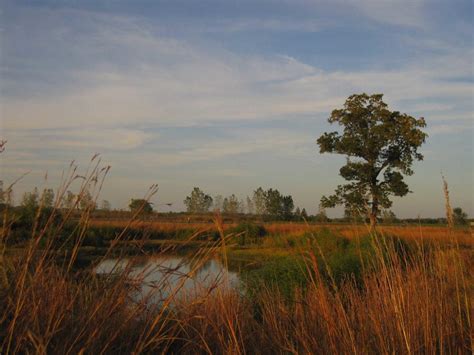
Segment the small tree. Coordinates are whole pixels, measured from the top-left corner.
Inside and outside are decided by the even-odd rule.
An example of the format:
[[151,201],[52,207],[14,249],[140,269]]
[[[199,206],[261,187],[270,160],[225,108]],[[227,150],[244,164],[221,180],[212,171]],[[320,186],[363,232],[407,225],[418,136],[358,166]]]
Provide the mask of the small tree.
[[297,207],[296,208],[294,214],[297,219],[300,219],[301,215],[301,211],[299,206]]
[[266,201],[265,192],[262,187],[259,187],[258,189],[254,191],[253,196],[253,204],[255,209],[255,213],[258,215],[262,215],[266,213]]
[[187,212],[194,213],[201,213],[208,212],[211,206],[212,206],[213,200],[211,196],[206,194],[198,187],[194,187],[194,188],[190,195],[184,200],[184,204],[185,204],[187,208]]
[[252,200],[248,195],[246,198],[246,209],[248,214],[253,215],[255,211],[254,206],[254,204]]
[[226,213],[231,214],[235,214],[239,212],[239,201],[237,197],[233,194],[230,196],[225,198],[223,202],[223,212]]
[[222,211],[223,207],[224,200],[223,196],[219,194],[220,195],[216,195],[213,200],[213,209],[215,210]]
[[101,204],[101,210],[106,211],[110,211],[111,209],[111,205],[109,201],[107,200],[103,200]]
[[49,207],[53,207],[54,203],[54,196],[55,198],[54,190],[50,188],[46,189],[44,189],[42,197],[42,200],[43,206],[49,208]]
[[73,208],[77,198],[74,193],[73,193],[69,190],[63,195],[62,202],[62,207],[67,209],[71,209]]
[[91,211],[93,210],[97,207],[95,201],[89,190],[85,190],[77,197],[79,200],[79,206],[82,211],[89,210]]
[[468,223],[467,218],[468,220],[468,215],[459,207],[457,207],[453,209],[453,214],[454,224],[457,225],[465,225]]
[[282,219],[287,220],[291,220],[293,216],[294,204],[293,199],[291,195],[287,195],[289,196],[282,196],[281,202],[281,206],[280,215]]
[[329,221],[329,219],[327,216],[326,211],[324,207],[320,205],[319,208],[318,212],[315,216],[315,220],[320,223],[325,223]]
[[390,210],[384,210],[382,213],[382,218],[383,222],[388,224],[393,223],[397,221],[397,218],[394,212]]
[[152,213],[153,209],[152,204],[148,201],[144,199],[131,199],[131,201],[129,205],[130,211],[133,213],[137,213],[135,212],[139,211],[144,214],[148,214]]
[[391,206],[390,196],[405,196],[409,191],[402,175],[413,175],[411,167],[414,160],[423,160],[423,155],[417,150],[425,141],[427,134],[419,129],[426,126],[424,118],[415,119],[411,116],[395,111],[388,110],[387,104],[382,101],[383,94],[373,95],[362,94],[349,96],[342,109],[333,110],[329,119],[329,123],[337,123],[344,128],[342,133],[336,132],[325,133],[316,141],[320,148],[320,153],[332,153],[343,154],[347,156],[347,163],[340,170],[340,175],[350,183],[338,186],[334,195],[321,198],[322,207],[333,207],[342,204],[353,209],[365,210],[370,220],[371,229],[374,228],[381,208],[387,208]]
[[301,217],[303,220],[307,220],[308,219],[308,215],[306,210],[304,207],[301,211]]
[[33,191],[24,193],[22,198],[21,207],[28,210],[32,211],[36,210],[39,206],[39,195],[37,187],[35,187]]

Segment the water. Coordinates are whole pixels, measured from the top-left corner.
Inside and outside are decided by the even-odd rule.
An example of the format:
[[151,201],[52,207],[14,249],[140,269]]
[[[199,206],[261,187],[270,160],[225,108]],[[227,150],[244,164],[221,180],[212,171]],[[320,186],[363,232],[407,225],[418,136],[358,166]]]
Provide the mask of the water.
[[97,274],[111,274],[127,271],[129,282],[134,290],[131,294],[133,300],[157,303],[161,302],[171,295],[178,297],[193,297],[207,291],[225,288],[238,288],[240,282],[237,273],[228,271],[218,259],[212,259],[204,263],[194,261],[184,257],[169,255],[161,255],[148,257],[135,257],[120,259],[108,259],[99,264],[95,270]]

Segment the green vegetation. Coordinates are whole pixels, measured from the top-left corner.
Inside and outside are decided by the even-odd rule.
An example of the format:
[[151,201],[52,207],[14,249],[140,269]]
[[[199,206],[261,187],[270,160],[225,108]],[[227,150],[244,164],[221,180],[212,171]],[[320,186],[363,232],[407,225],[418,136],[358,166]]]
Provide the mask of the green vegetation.
[[[447,185],[444,181],[448,225],[440,239],[423,235],[419,225],[419,238],[391,235],[391,231],[401,231],[401,227],[374,230],[376,217],[382,209],[390,207],[389,195],[403,196],[409,191],[401,174],[410,175],[413,160],[422,158],[417,150],[427,136],[416,127],[424,127],[424,121],[387,110],[381,95],[351,95],[344,109],[333,111],[330,121],[344,125],[344,134],[332,133],[323,135],[318,141],[322,152],[338,152],[366,160],[349,161],[340,174],[352,183],[338,188],[335,196],[324,198],[317,216],[308,216],[305,210],[295,209],[292,195],[283,195],[278,190],[258,188],[246,202],[248,214],[243,213],[245,203],[234,195],[214,199],[196,187],[185,200],[188,213],[176,215],[180,223],[153,223],[154,213],[149,199],[158,191],[154,184],[143,199],[132,199],[129,212],[110,211],[110,204],[104,203],[98,212],[96,201],[109,168],[101,168],[97,156],[93,156],[87,176],[78,175],[73,164],[57,192],[46,188],[40,196],[38,189],[24,195],[21,206],[12,206],[8,187],[7,198],[0,184],[0,202],[3,214],[0,244],[0,353],[182,353],[186,354],[209,353],[342,353],[466,353],[473,349],[472,297],[474,281],[472,273],[472,240],[462,243],[454,223],[465,224],[468,218],[460,208],[451,210]],[[345,203],[346,220],[357,222],[354,212],[370,205],[371,230],[363,230],[356,224],[333,229],[291,221],[329,222],[324,207]],[[194,283],[191,289],[184,287],[211,264],[210,260],[220,260],[223,266],[239,273],[240,285],[232,284],[229,275],[224,272],[208,283]],[[183,271],[182,263],[149,267],[147,257],[164,257],[178,251],[184,253],[189,268]],[[397,221],[395,214],[385,209],[383,218],[388,224]],[[76,195],[68,189],[77,178],[82,181]],[[225,215],[208,213],[213,204]],[[99,271],[103,263],[111,265],[110,271]],[[92,216],[106,217],[94,222]],[[382,172],[384,181],[377,181]]]
[[212,205],[213,201],[212,196],[205,194],[199,187],[194,187],[194,188],[190,195],[183,201],[187,208],[187,212],[192,213],[199,213],[208,212]]
[[149,214],[153,212],[153,208],[151,203],[148,201],[144,199],[132,199],[129,205],[130,211],[133,213],[138,213]]
[[457,207],[453,209],[453,213],[454,223],[457,225],[464,225],[468,224],[468,217],[466,213],[459,207]]
[[[333,109],[328,123],[337,123],[343,127],[343,133],[333,132],[323,134],[317,141],[320,148],[320,153],[332,153],[343,154],[348,157],[347,162],[340,170],[340,175],[350,183],[338,186],[334,195],[321,198],[322,207],[334,207],[340,204],[345,205],[346,209],[354,210],[363,215],[367,214],[370,220],[371,227],[374,228],[381,208],[389,208],[392,203],[389,196],[405,196],[409,191],[408,187],[404,180],[403,175],[413,175],[411,167],[414,160],[423,160],[423,155],[417,151],[428,135],[419,129],[426,126],[424,118],[416,119],[406,114],[388,110],[387,104],[382,101],[383,94],[373,95],[362,94],[350,96],[346,101],[343,109]],[[379,182],[379,175],[383,176]]]

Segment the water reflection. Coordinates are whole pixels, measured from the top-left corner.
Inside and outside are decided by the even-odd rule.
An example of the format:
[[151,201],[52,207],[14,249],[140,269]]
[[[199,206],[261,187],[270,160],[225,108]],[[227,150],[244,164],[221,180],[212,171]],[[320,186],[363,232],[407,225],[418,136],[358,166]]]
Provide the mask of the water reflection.
[[189,297],[220,288],[227,287],[237,288],[239,284],[239,279],[236,272],[228,271],[219,260],[213,259],[203,262],[178,256],[161,256],[137,257],[122,259],[108,259],[99,264],[95,270],[97,274],[114,274],[125,273],[130,284],[135,290],[132,294],[132,298],[136,301],[155,302],[161,302],[171,295],[181,298]]

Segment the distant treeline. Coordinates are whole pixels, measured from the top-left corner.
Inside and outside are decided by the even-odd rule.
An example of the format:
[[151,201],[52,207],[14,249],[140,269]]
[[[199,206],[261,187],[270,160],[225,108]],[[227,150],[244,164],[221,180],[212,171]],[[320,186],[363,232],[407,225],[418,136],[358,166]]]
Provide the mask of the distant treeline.
[[[263,222],[274,221],[321,223],[367,223],[369,219],[346,208],[342,218],[329,218],[324,208],[319,207],[318,213],[311,215],[303,208],[295,207],[292,195],[285,195],[276,189],[270,188],[266,190],[260,187],[254,191],[252,196],[248,196],[244,199],[238,199],[234,193],[225,197],[221,195],[211,196],[195,186],[188,197],[183,201],[187,209],[187,212],[158,212],[154,210],[157,206],[144,199],[130,199],[129,210],[113,210],[108,200],[102,200],[99,204],[87,190],[79,197],[68,190],[60,199],[56,199],[53,189],[45,189],[40,193],[37,188],[30,192],[24,193],[19,206],[11,206],[3,191],[3,185],[0,180],[0,210],[9,205],[12,212],[16,212],[21,220],[32,222],[39,208],[46,210],[54,208],[68,212],[72,218],[79,217],[84,210],[88,209],[92,218],[114,220],[120,220],[129,219],[138,214],[143,218],[151,220],[159,220],[180,223],[192,222],[197,223],[212,222],[216,213],[220,213],[225,223],[234,223],[259,221]],[[389,224],[421,224],[444,225],[448,224],[446,218],[399,218],[390,210],[383,210],[378,218],[380,223]],[[468,225],[470,221],[467,215],[460,207],[453,208],[453,218],[456,225]]]

